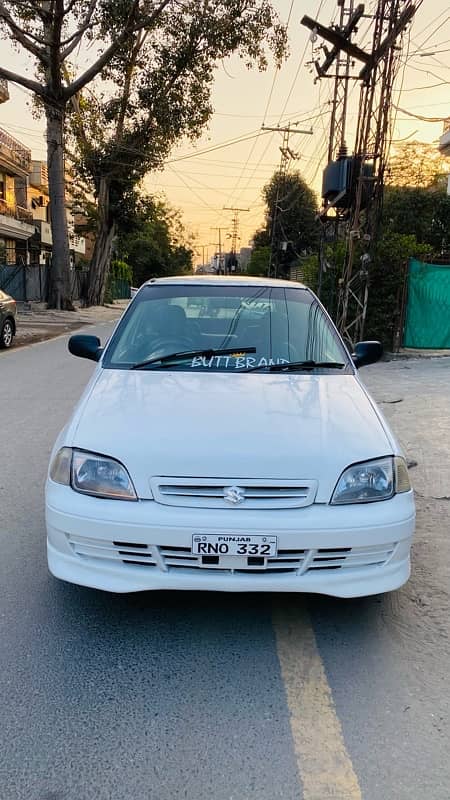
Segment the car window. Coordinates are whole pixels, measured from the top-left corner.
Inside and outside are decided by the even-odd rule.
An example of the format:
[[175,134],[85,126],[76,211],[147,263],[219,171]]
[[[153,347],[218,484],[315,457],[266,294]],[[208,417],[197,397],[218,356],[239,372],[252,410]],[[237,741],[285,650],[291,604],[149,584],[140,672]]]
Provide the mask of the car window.
[[[128,368],[145,360],[183,351],[236,349],[231,355],[198,355],[174,365],[174,369],[187,370],[220,370],[227,371],[302,360],[329,361],[348,363],[348,358],[337,334],[328,317],[312,293],[305,289],[298,288],[261,286],[191,285],[158,284],[144,287],[129,308],[117,329],[106,351],[103,363],[105,367]],[[241,353],[243,348],[256,348],[254,353]]]

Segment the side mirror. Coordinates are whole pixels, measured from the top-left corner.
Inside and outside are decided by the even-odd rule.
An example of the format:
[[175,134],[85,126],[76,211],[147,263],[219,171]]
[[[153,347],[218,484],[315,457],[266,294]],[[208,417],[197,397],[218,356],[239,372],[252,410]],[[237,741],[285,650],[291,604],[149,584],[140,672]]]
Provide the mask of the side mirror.
[[383,356],[383,347],[381,343],[377,341],[363,341],[356,344],[352,357],[354,364],[357,368],[377,362]]
[[69,338],[68,346],[69,352],[75,356],[92,360],[98,362],[103,352],[100,340],[97,336],[87,335],[74,335]]

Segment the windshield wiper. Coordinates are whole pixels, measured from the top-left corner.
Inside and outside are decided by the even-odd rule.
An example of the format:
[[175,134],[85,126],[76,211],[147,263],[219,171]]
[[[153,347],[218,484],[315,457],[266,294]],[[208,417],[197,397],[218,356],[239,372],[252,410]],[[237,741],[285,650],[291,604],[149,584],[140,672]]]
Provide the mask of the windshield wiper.
[[211,349],[212,348],[188,351],[178,352],[149,359],[144,360],[133,365],[129,368],[134,370],[147,368],[147,366],[156,365],[168,366],[170,362],[197,357],[202,357],[211,358],[215,356],[237,355],[251,353],[256,353],[256,347],[239,347],[237,346],[233,348]]
[[333,362],[329,361],[323,362],[319,362],[312,360],[306,360],[302,361],[291,362],[268,365],[262,365],[240,370],[246,372],[258,371],[281,372],[298,370],[305,371],[312,370],[318,368],[323,368],[340,369],[345,367],[345,364],[341,362]]

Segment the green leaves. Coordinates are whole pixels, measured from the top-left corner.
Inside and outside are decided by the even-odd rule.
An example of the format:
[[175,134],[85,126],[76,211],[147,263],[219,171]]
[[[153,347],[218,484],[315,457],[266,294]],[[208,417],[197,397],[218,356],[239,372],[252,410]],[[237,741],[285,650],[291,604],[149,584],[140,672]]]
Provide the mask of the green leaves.
[[276,172],[262,192],[266,205],[266,223],[264,228],[256,233],[254,239],[255,247],[272,247],[272,264],[279,276],[287,276],[291,266],[297,265],[302,258],[318,247],[319,227],[316,219],[317,209],[317,198],[298,172],[283,174]]
[[[396,148],[390,160],[386,174],[388,185],[397,188],[439,188],[441,176],[446,175],[450,172],[450,158],[443,156],[435,145],[417,141],[405,142]],[[444,184],[442,182],[440,188],[442,189]]]
[[[138,31],[124,41],[103,72],[107,85],[105,89],[97,82],[90,90],[87,109],[71,118],[72,132],[77,144],[81,173],[97,187],[102,177],[106,178],[111,186],[111,216],[121,216],[123,199],[140,181],[146,173],[161,167],[174,145],[183,137],[194,140],[201,134],[213,111],[210,98],[215,69],[221,60],[236,52],[261,68],[266,67],[269,54],[273,55],[277,63],[286,49],[285,32],[269,0],[200,0],[187,0],[183,4],[170,1],[153,26],[144,33]],[[102,35],[111,37],[123,29],[130,14],[131,0],[97,0],[97,14]],[[136,24],[142,24],[142,14],[151,12],[159,3],[142,0],[136,7]]]
[[137,199],[130,223],[134,227],[123,228],[119,233],[119,248],[122,258],[132,267],[134,284],[138,286],[151,277],[178,274],[192,270],[193,252],[187,239],[178,213],[162,198],[146,196]]
[[430,250],[440,251],[450,246],[450,199],[443,188],[433,185],[428,187],[400,186],[388,186],[385,192],[383,218],[384,230],[393,233],[410,233],[414,235],[419,243],[427,243]]
[[247,273],[252,276],[267,276],[270,262],[270,247],[266,246],[264,247],[255,247],[252,252],[247,269]]

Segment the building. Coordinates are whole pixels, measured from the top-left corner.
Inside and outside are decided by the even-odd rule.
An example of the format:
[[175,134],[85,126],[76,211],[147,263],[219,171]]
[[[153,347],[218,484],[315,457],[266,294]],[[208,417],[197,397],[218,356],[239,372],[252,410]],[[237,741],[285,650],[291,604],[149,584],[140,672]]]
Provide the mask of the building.
[[[32,221],[32,216],[28,208],[27,191],[27,184],[31,163],[31,151],[0,127],[0,264],[12,265],[29,263],[29,242],[35,231]],[[0,104],[9,100],[8,83],[0,78]]]
[[6,132],[0,128],[0,263],[12,265],[29,263],[29,241],[35,232],[32,214],[28,209],[27,196],[27,188],[28,178],[31,168],[31,151]]
[[74,210],[74,234],[80,234],[84,240],[84,259],[87,265],[91,262],[93,256],[95,245],[95,236],[89,224],[88,219],[84,211],[76,209],[78,210]]
[[444,130],[442,135],[439,141],[439,149],[445,156],[450,156],[450,118],[447,118],[444,124]]
[[[9,289],[12,294],[21,299],[45,299],[48,285],[48,271],[51,267],[53,241],[50,210],[49,181],[47,163],[41,160],[32,160],[31,151],[0,127],[0,287]],[[68,230],[72,295],[76,298],[80,296],[80,283],[92,257],[95,241],[95,235],[90,231],[87,218],[77,201],[80,191],[68,169],[65,176],[65,204]],[[0,78],[0,104],[9,100],[8,83]]]
[[86,241],[84,236],[80,234],[76,226],[76,218],[80,216],[79,205],[77,198],[77,186],[70,170],[66,170],[65,179],[66,213],[69,241],[70,263],[72,270],[85,260],[86,254]]
[[51,260],[52,244],[52,233],[50,221],[49,206],[48,172],[46,162],[33,160],[31,164],[28,186],[28,207],[32,214],[35,227],[35,233],[30,242],[30,264],[44,266],[49,265]]
[[239,255],[239,264],[241,272],[246,272],[248,267],[252,252],[252,247],[241,247]]
[[[52,245],[53,241],[50,217],[50,207],[48,169],[45,161],[32,161],[28,190],[28,207],[32,213],[36,231],[33,240],[31,262],[37,265],[48,265],[51,260]],[[76,267],[90,258],[92,254],[92,244],[85,235],[80,235],[78,228],[86,218],[79,212],[73,197],[73,181],[70,175],[66,175],[66,213],[69,237],[69,246],[71,266]]]
[[83,263],[86,255],[86,242],[85,237],[76,232],[75,223],[75,217],[70,207],[67,207],[67,216],[70,256],[71,268],[76,268],[79,264],[81,260]]
[[[450,118],[446,118],[448,119],[444,123],[444,130],[442,135],[439,141],[439,149],[444,156],[450,156]],[[450,175],[448,175],[447,195],[450,195]]]

